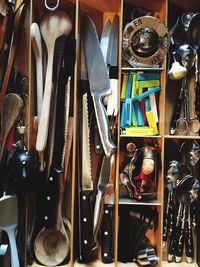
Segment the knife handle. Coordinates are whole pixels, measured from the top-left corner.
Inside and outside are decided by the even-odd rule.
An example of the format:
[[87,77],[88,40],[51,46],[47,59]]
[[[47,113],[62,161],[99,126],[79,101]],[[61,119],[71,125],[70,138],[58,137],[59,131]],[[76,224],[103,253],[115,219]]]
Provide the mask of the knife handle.
[[110,157],[116,148],[115,144],[112,142],[111,138],[111,134],[110,132],[108,119],[105,108],[102,102],[102,99],[105,94],[103,95],[96,95],[92,96],[93,100],[95,113],[96,115],[96,119],[100,137],[106,157]]
[[94,240],[93,231],[93,215],[91,202],[91,198],[92,190],[85,190],[81,192],[81,216],[80,220],[81,220],[80,224],[81,228],[81,245],[83,253],[89,252],[94,249],[96,248],[96,244]]
[[112,212],[114,205],[112,204],[104,204],[104,208],[102,224],[101,231],[101,258],[103,263],[109,263],[113,262],[113,238],[112,219]]
[[185,228],[186,212],[186,204],[184,207],[183,215],[181,219],[181,226],[180,230],[177,234],[178,237],[177,242],[178,240],[177,244],[175,256],[175,262],[179,263],[180,261],[181,263],[181,260],[183,253],[185,238],[184,234]]
[[190,208],[188,205],[188,212],[185,229],[185,250],[186,258],[188,263],[192,263],[193,262],[194,252],[193,235],[192,230],[191,217],[190,212]]

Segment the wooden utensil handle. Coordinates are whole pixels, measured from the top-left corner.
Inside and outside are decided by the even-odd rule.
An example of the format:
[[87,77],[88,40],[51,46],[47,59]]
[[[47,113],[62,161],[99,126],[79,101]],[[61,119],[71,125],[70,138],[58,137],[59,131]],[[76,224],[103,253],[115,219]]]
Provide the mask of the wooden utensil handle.
[[52,94],[52,85],[53,87],[52,80],[52,71],[53,57],[53,53],[50,53],[48,56],[47,70],[46,73],[45,87],[44,92],[42,104],[41,113],[38,129],[38,131],[36,143],[36,150],[40,152],[45,150],[47,142],[48,131],[49,127],[50,111],[51,98]]

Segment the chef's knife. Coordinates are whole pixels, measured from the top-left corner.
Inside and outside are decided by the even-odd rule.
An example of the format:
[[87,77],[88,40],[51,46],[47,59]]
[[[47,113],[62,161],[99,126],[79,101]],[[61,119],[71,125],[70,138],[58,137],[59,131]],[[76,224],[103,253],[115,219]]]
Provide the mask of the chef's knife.
[[95,204],[94,213],[94,238],[96,242],[97,240],[97,238],[102,219],[103,206],[103,202],[102,201],[109,181],[110,175],[110,157],[106,157],[104,156],[103,158],[100,172],[99,177],[97,188],[97,192]]
[[94,107],[97,123],[98,128],[101,140],[104,150],[106,156],[109,157],[114,151],[116,147],[113,143],[110,136],[110,132],[108,124],[108,120],[105,108],[102,102],[102,98],[110,94],[111,93],[109,77],[108,75],[106,66],[103,57],[99,43],[98,37],[95,25],[91,18],[87,15],[85,18],[84,33],[84,45],[86,61],[87,68],[91,94],[92,96]]
[[83,254],[90,251],[96,247],[93,237],[93,214],[91,202],[91,196],[93,192],[93,184],[91,168],[90,146],[90,142],[89,138],[90,134],[89,130],[88,113],[87,97],[87,93],[82,96],[82,131],[82,177],[81,194],[80,198],[81,208],[81,216],[80,220],[81,220],[80,224],[81,228],[81,246]]

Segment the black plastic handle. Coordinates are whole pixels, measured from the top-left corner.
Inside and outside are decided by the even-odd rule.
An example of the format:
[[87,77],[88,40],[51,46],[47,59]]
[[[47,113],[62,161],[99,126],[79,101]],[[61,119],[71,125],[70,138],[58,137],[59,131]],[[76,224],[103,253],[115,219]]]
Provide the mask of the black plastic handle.
[[182,208],[182,204],[179,204],[179,208],[178,213],[176,218],[176,222],[175,225],[171,225],[170,228],[169,242],[168,249],[168,262],[172,262],[175,254],[178,241],[179,234],[180,232],[181,224]]
[[[96,244],[94,240],[93,231],[93,214],[91,202],[91,195],[93,191],[91,190],[83,190],[81,193],[81,200],[80,198],[81,204],[81,216],[80,220],[81,220],[80,224],[81,228],[81,251],[84,253],[82,254],[88,253],[96,247]],[[84,254],[83,257],[84,259]]]
[[176,263],[181,262],[181,260],[183,253],[185,238],[184,234],[185,232],[185,228],[186,212],[186,207],[184,207],[183,215],[181,219],[181,225],[179,233],[178,231],[177,234],[178,238],[177,239],[178,242],[177,243],[175,257],[175,261],[178,262]]
[[186,258],[188,263],[192,263],[193,262],[194,252],[193,236],[192,229],[191,217],[190,212],[190,208],[188,208],[188,214],[187,219],[185,225],[185,248]]
[[112,216],[112,212],[114,205],[112,204],[104,204],[104,210],[102,223],[101,232],[101,258],[103,263],[109,263],[113,262],[113,257],[114,259],[113,252],[113,231]]

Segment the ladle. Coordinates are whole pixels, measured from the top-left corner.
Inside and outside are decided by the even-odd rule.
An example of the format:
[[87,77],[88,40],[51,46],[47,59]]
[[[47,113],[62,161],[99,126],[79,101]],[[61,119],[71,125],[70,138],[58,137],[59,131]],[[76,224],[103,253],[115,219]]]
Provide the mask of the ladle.
[[3,214],[3,216],[0,216],[0,230],[4,231],[8,234],[9,242],[11,250],[11,261],[12,267],[20,267],[19,259],[18,254],[16,242],[15,233],[18,223],[18,203],[17,196],[15,195],[7,195],[0,198],[0,214]]
[[3,104],[1,108],[1,123],[0,142],[0,161],[1,161],[5,146],[6,140],[10,131],[14,125],[18,118],[22,110],[23,106],[23,102],[22,98],[19,95],[11,93],[5,96]]
[[46,45],[48,57],[47,64],[46,77],[45,84],[44,93],[41,111],[40,122],[39,122],[37,138],[36,143],[36,151],[44,151],[46,146],[49,126],[50,110],[51,99],[52,93],[52,73],[53,59],[55,40],[60,36],[64,34],[69,35],[72,29],[72,23],[71,19],[67,13],[61,10],[46,13],[43,17],[41,21],[40,26],[41,33]]
[[200,13],[199,13],[193,17],[190,22],[187,32],[187,37],[188,41],[193,48],[196,52],[196,60],[195,69],[196,79],[195,98],[195,111],[198,118],[200,118],[200,93],[199,74],[199,57],[200,39],[200,32],[199,28],[200,22]]
[[[193,201],[197,199],[199,193],[200,185],[198,180],[194,177],[190,175],[186,175],[178,185],[176,191],[179,202],[182,203],[183,207],[183,215],[181,219],[181,224],[180,231],[178,234],[178,241],[175,256],[175,261],[180,263],[183,252],[184,242],[185,240],[186,252],[187,262],[190,263],[193,261],[193,255],[194,251],[193,244],[193,239],[191,223],[190,212],[190,206]],[[187,230],[185,233],[185,237],[184,234],[186,223],[186,219],[187,221]]]

